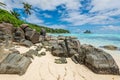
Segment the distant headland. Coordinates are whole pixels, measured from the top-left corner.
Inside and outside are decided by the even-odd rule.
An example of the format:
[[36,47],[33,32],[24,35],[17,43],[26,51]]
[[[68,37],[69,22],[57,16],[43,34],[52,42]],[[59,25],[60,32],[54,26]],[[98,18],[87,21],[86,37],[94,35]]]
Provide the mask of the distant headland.
[[87,30],[82,33],[89,34],[93,33],[89,30]]

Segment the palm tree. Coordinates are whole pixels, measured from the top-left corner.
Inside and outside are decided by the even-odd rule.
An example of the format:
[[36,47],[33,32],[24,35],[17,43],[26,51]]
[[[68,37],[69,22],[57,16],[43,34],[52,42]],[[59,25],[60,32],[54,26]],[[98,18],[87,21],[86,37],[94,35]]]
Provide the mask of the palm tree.
[[5,4],[1,2],[0,1],[0,6],[4,7],[5,6],[7,5]]
[[31,11],[30,10],[32,9],[32,5],[31,5],[27,3],[23,2],[24,10],[24,11],[27,15],[31,15]]
[[9,12],[18,19],[19,19],[20,15],[19,13],[14,10]]

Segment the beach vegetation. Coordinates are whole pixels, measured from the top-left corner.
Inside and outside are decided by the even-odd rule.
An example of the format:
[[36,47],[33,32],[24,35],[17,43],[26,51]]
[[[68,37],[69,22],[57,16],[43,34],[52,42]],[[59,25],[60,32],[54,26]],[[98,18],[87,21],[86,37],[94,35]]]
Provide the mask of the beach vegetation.
[[10,13],[18,19],[20,18],[20,14],[14,10],[10,11]]
[[[11,12],[1,9],[0,10],[0,23],[4,22],[13,24],[14,27],[18,27],[22,24],[29,24],[30,28],[34,29],[39,32],[40,32],[41,28],[44,28],[45,29],[47,33],[69,33],[69,31],[68,30],[60,29],[55,29],[44,26],[39,25],[30,23],[24,21],[19,19],[18,14],[13,15],[12,13],[11,15]],[[17,15],[18,18],[17,19],[15,15]]]
[[31,13],[32,5],[31,5],[27,3],[23,2],[24,11],[27,15],[31,15]]

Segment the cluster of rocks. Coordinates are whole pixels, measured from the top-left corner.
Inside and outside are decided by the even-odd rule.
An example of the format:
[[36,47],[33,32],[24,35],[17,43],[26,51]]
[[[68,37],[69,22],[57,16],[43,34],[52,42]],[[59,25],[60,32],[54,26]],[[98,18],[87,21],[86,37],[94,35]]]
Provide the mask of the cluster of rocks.
[[19,27],[13,27],[13,25],[9,23],[4,23],[4,22],[0,24],[0,41],[4,40],[3,41],[7,40],[5,41],[9,40],[7,41],[11,40],[15,42],[18,42],[22,45],[29,47],[36,43],[40,42],[41,39],[42,41],[42,36],[39,35],[41,34],[32,29],[26,24],[23,24]]
[[116,63],[111,55],[100,49],[98,49],[90,45],[85,45],[87,44],[81,45],[79,41],[80,40],[78,40],[74,37],[70,37],[58,36],[57,41],[56,39],[51,41],[49,41],[49,43],[51,46],[51,51],[52,55],[60,57],[65,57],[65,58],[69,57],[76,63],[83,64],[85,65],[93,71],[93,72],[101,74],[120,74],[119,71],[119,69]]
[[34,56],[38,56],[39,57],[47,55],[46,54],[46,52],[37,53],[39,52],[36,50],[31,49],[25,53],[23,53],[23,55],[29,58],[34,59],[33,55]]
[[5,46],[7,47],[11,45],[13,41],[17,42],[22,45],[29,47],[36,43],[41,42],[42,44],[42,46],[36,46],[38,47],[34,50],[30,50],[27,52],[23,54],[20,54],[18,51],[14,50],[7,52],[3,50],[2,51],[1,44],[0,47],[0,73],[9,74],[20,74],[20,75],[24,74],[31,62],[31,58],[33,58],[33,54],[35,56],[41,56],[47,54],[44,52],[38,53],[43,47],[46,48],[47,51],[50,51],[53,56],[62,57],[59,59],[55,59],[55,63],[60,63],[60,64],[64,63],[68,63],[67,62],[66,58],[70,58],[76,63],[83,64],[85,65],[93,71],[93,72],[103,74],[120,74],[119,71],[119,69],[116,63],[112,57],[111,55],[100,49],[98,49],[90,45],[81,45],[79,41],[76,37],[68,36],[61,36],[55,37],[51,36],[47,36],[43,42],[43,38],[39,33],[32,29],[27,26],[29,25],[24,24],[22,25],[18,28],[13,27],[13,25],[8,23],[1,23],[0,26],[0,44],[2,43],[3,43],[7,44]]
[[32,45],[39,42],[41,41],[39,40],[43,40],[39,38],[42,38],[40,34],[34,30],[31,29],[27,24],[23,24],[19,27],[15,27],[11,24],[7,23],[4,23],[4,22],[0,24],[0,74],[16,74],[23,75],[26,71],[28,67],[32,61],[31,62],[31,57],[33,60],[33,55],[37,56],[41,56],[46,54],[45,52],[41,52],[39,55],[38,50],[39,52],[42,48],[42,46],[38,45],[36,49],[36,50],[31,49],[25,53],[24,54],[20,54],[20,52],[15,49],[14,50],[13,42],[15,42],[20,45],[27,46],[25,47],[29,47],[34,46]]
[[1,45],[0,46],[0,74],[16,74],[23,75],[26,71],[31,63],[32,63],[32,58],[33,60],[35,55],[36,56],[40,57],[46,55],[46,52],[43,52],[43,51],[39,53],[38,50],[39,52],[42,48],[43,47],[39,45],[35,46],[36,48],[35,49],[31,49],[28,51],[22,54],[19,54],[21,53],[17,50],[13,48],[6,49],[5,46]]

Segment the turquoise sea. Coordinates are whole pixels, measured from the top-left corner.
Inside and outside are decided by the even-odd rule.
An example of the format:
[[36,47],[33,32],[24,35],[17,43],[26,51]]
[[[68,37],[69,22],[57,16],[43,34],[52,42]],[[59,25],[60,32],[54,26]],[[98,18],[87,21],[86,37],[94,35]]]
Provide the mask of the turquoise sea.
[[120,47],[120,34],[52,34],[50,35],[56,36],[60,35],[67,36],[75,36],[80,40],[81,44],[90,44],[94,46],[98,47],[106,45],[113,45],[119,47]]

